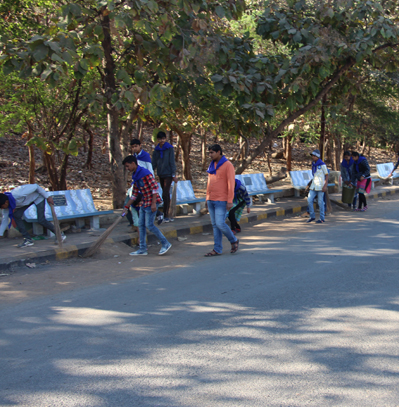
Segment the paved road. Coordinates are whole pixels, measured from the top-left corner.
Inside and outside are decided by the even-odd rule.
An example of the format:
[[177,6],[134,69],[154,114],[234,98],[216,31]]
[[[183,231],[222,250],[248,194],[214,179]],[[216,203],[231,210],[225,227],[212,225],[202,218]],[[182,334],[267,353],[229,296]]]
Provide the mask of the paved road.
[[188,406],[399,406],[399,400],[399,206],[395,199],[371,203],[371,209],[365,214],[337,213],[323,225],[306,225],[298,218],[255,226],[243,237],[240,254],[207,259],[198,256],[190,263],[163,272],[33,299],[3,308],[0,323],[0,406]]

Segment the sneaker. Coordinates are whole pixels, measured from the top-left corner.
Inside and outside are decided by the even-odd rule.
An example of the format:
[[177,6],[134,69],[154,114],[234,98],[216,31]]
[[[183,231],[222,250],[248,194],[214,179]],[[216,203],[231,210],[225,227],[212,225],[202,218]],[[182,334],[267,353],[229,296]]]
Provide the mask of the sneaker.
[[315,222],[318,224],[325,223],[325,220],[320,219]]
[[366,206],[364,207],[359,211],[363,212],[368,210],[368,206]]
[[171,222],[174,222],[176,220],[173,218],[169,218],[170,223]]
[[315,218],[310,218],[305,222],[308,223],[309,223],[315,220]]
[[359,208],[357,208],[355,209],[353,210],[357,212],[359,211],[361,211],[363,210]]
[[170,222],[170,218],[165,218],[162,220],[166,223]]
[[[62,232],[61,235],[62,242],[64,242],[66,238],[66,234],[65,236],[64,232]],[[58,244],[57,237],[55,236],[54,240],[54,244]]]
[[133,256],[144,255],[142,256],[148,255],[148,252],[146,251],[140,250],[139,248],[139,250],[129,253],[129,255]]
[[34,242],[30,239],[24,238],[24,239],[23,243],[19,244],[18,247],[21,248],[31,246],[35,245],[34,244]]
[[168,245],[164,247],[163,246],[159,252],[159,255],[163,255],[167,253],[172,246],[172,244],[168,243]]

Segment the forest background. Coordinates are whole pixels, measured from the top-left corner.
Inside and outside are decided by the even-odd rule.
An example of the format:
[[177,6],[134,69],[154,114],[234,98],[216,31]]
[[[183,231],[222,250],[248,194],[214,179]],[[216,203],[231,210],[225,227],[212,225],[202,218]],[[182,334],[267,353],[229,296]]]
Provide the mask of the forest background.
[[88,186],[102,196],[108,196],[114,208],[121,207],[125,198],[127,177],[121,164],[123,157],[130,153],[129,142],[132,137],[141,138],[147,150],[152,150],[153,138],[161,128],[176,146],[176,161],[180,163],[180,179],[191,179],[198,190],[202,188],[208,163],[207,146],[220,141],[239,173],[267,169],[271,175],[283,166],[290,170],[309,153],[309,147],[318,146],[331,169],[338,170],[344,149],[355,149],[367,155],[377,152],[388,154],[399,149],[398,76],[399,14],[398,1],[226,0],[132,0],[89,0],[72,2],[53,0],[4,0],[0,5],[0,186],[6,188],[27,182],[44,184],[53,190]]

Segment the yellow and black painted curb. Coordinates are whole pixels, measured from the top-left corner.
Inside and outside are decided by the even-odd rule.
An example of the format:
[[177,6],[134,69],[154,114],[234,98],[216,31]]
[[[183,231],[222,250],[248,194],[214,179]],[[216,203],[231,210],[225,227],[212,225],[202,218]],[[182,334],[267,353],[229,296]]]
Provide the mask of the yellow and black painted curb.
[[[60,261],[81,256],[94,242],[75,245],[64,245],[63,249],[57,248],[46,250],[39,253],[32,252],[25,252],[6,259],[0,260],[0,270],[7,270],[14,266],[24,266],[28,262],[34,261],[38,263],[49,261]],[[282,208],[277,208],[274,210],[268,210],[264,212],[256,214],[250,214],[241,218],[240,223],[255,223],[267,221],[268,219],[296,214],[307,210],[307,204],[286,209]],[[173,227],[170,223],[166,229],[165,227],[162,231],[166,238],[171,239],[184,236],[204,233],[213,231],[212,225],[210,221],[201,225],[197,225],[189,227],[183,226],[181,228]],[[113,238],[108,238],[105,242],[111,244],[120,243],[124,243],[130,246],[134,246],[138,243],[138,239],[132,234],[127,233]],[[399,188],[383,192],[368,195],[369,199],[376,199],[399,193]],[[152,234],[148,236],[148,243],[156,242],[156,237]],[[335,202],[343,203],[339,199]],[[331,199],[332,203],[335,200]]]

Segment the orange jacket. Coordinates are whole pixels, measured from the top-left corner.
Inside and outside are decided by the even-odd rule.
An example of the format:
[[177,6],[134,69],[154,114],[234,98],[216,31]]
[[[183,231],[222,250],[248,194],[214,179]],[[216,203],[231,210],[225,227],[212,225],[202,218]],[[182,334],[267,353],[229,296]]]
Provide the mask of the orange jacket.
[[227,161],[217,169],[216,174],[208,174],[208,180],[207,189],[206,200],[217,201],[227,201],[227,203],[232,203],[234,198],[235,178],[235,171],[234,167],[230,161]]

